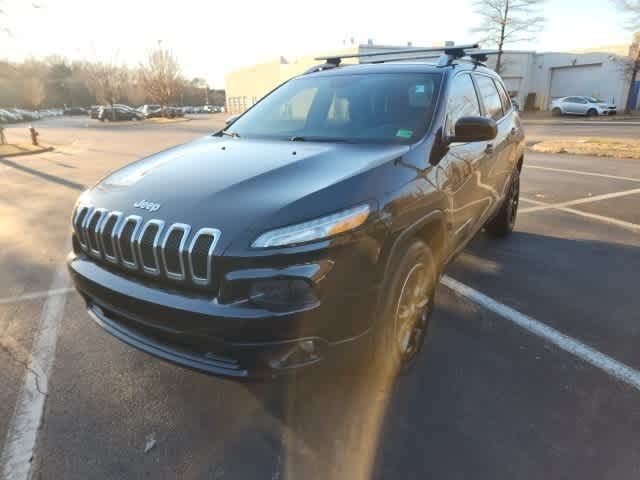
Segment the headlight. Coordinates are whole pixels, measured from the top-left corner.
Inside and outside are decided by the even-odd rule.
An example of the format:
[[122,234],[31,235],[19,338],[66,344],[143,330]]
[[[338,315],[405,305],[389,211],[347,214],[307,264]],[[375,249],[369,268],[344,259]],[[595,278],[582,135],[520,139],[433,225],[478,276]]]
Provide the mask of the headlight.
[[322,239],[329,237],[354,229],[363,224],[368,217],[370,212],[369,204],[356,207],[323,217],[302,223],[273,230],[260,235],[251,245],[255,248],[263,248],[290,245]]

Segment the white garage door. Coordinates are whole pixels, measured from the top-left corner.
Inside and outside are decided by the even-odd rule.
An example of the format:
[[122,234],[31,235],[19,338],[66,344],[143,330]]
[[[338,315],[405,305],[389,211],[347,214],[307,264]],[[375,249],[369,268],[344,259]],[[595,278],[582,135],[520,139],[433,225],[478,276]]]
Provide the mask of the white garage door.
[[501,76],[505,84],[506,89],[510,92],[518,92],[521,90],[522,82],[522,77],[516,76]]
[[593,96],[598,97],[600,94],[600,89],[602,70],[602,63],[579,66],[560,67],[551,69],[550,101],[556,98],[568,96]]

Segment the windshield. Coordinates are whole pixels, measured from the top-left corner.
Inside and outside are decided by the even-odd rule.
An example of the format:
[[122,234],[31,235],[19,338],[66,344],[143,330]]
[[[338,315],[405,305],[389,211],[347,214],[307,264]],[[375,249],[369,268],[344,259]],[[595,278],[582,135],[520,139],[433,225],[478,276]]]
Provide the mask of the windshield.
[[593,97],[586,97],[589,102],[592,103],[604,103],[604,100]]
[[424,135],[431,121],[440,85],[441,75],[426,73],[395,73],[391,74],[364,74],[301,77],[288,82],[270,94],[230,126],[228,130],[240,137],[302,140],[388,143],[411,143]]

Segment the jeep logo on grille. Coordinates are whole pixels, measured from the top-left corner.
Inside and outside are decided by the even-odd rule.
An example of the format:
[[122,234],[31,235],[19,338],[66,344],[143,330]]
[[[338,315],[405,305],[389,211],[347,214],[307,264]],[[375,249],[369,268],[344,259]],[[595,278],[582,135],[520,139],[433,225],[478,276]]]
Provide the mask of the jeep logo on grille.
[[145,200],[141,200],[133,204],[134,207],[144,209],[150,212],[154,212],[158,210],[161,206],[161,204],[157,203],[149,202]]

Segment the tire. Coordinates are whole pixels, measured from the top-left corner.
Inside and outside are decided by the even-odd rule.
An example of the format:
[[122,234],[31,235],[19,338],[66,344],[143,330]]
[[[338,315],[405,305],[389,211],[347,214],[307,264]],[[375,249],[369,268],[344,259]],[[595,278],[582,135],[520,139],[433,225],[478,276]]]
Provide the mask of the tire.
[[519,171],[517,169],[512,178],[507,195],[496,216],[491,219],[485,226],[486,231],[491,235],[495,237],[506,237],[513,231],[516,220],[519,201],[520,179]]
[[589,109],[586,114],[587,117],[591,117],[599,115],[596,109]]
[[436,275],[434,257],[428,245],[416,239],[406,250],[387,280],[383,292],[389,293],[382,309],[374,334],[373,358],[369,365],[375,369],[375,375],[382,374],[386,380],[393,380],[397,375],[407,373],[415,364],[429,331],[429,321],[435,299]]
[[562,115],[562,112],[560,108],[556,107],[552,109],[552,116],[558,117]]

